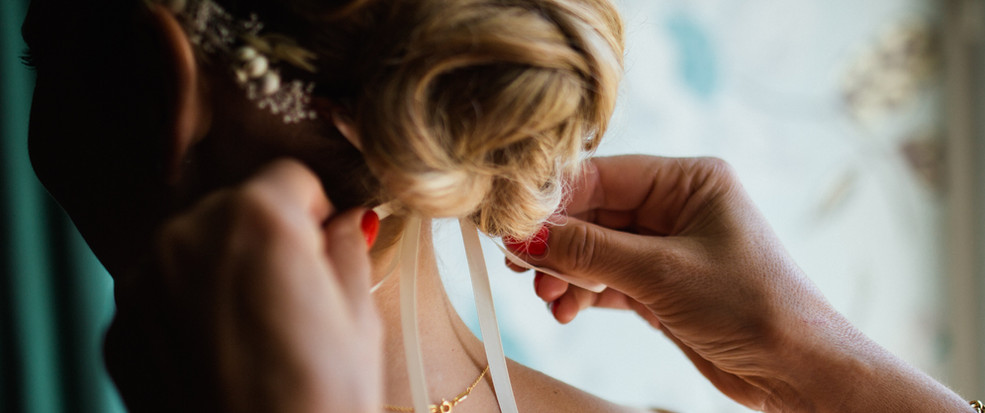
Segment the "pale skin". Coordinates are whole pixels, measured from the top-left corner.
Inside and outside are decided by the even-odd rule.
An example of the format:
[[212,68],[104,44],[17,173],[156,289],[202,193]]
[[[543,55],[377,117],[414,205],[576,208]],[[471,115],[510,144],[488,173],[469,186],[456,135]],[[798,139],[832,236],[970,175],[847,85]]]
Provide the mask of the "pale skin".
[[[163,85],[170,94],[162,111],[170,123],[163,128],[162,179],[171,186],[158,195],[163,199],[197,193],[203,182],[218,183],[195,202],[157,222],[156,214],[127,205],[117,210],[95,208],[72,217],[117,279],[118,313],[107,339],[107,363],[134,411],[381,411],[382,404],[410,405],[396,305],[396,276],[372,297],[369,288],[389,265],[393,249],[368,252],[358,225],[364,209],[338,210],[320,185],[344,178],[333,171],[332,147],[314,124],[287,128],[270,115],[230,116],[254,109],[238,89],[223,88],[222,81],[200,67],[180,26],[167,11],[154,7],[145,26],[160,38],[160,54],[172,83]],[[613,288],[597,296],[542,276],[537,294],[557,304],[557,318],[564,323],[591,305],[632,309],[666,333],[722,392],[750,407],[772,411],[971,411],[964,400],[863,337],[827,304],[789,258],[725,166],[717,161],[633,157],[596,160],[567,210],[574,216],[566,226],[552,228],[549,255],[528,259],[571,275],[599,280]],[[423,354],[433,401],[459,394],[486,364],[481,346],[450,307],[437,274],[429,234],[424,234],[419,269],[421,330],[428,339]],[[629,411],[514,363],[510,370],[521,411],[612,412]],[[70,96],[40,73],[32,118],[32,140],[43,146],[44,134],[75,134],[78,125],[59,123],[59,112],[71,109],[84,121],[87,111],[99,111],[91,96]],[[498,410],[488,377],[455,412],[494,412]],[[125,228],[152,228],[121,241],[102,234],[126,212]],[[72,175],[55,164],[43,165],[48,181]],[[67,205],[81,205],[90,199],[59,199]],[[189,148],[196,148],[199,156],[189,163]],[[122,273],[140,264],[143,272]],[[639,179],[605,179],[633,174]],[[608,226],[636,233],[601,230]],[[602,226],[585,225],[577,217]],[[384,222],[384,231],[397,229]]]

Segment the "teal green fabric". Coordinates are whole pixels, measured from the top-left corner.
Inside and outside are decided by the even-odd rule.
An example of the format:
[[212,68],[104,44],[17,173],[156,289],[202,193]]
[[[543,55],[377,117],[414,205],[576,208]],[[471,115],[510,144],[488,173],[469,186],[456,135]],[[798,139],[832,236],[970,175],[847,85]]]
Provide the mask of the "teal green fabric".
[[19,58],[24,49],[19,29],[28,5],[28,0],[3,0],[0,4],[0,367],[0,413],[115,412],[124,410],[102,365],[101,348],[102,336],[113,312],[112,281],[82,240],[70,222],[39,184],[31,169],[27,151],[27,129],[33,80],[31,72],[22,65]]

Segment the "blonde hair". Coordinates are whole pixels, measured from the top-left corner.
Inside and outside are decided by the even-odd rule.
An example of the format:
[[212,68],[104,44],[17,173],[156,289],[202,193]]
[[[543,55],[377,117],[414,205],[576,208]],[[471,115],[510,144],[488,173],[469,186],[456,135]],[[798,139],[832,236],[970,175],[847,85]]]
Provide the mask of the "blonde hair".
[[581,161],[598,146],[614,107],[622,70],[622,23],[613,5],[607,0],[378,0],[322,2],[295,0],[285,7],[297,16],[307,16],[313,34],[298,33],[318,55],[319,90],[347,109],[360,140],[366,162],[380,182],[377,202],[396,201],[402,210],[432,217],[471,217],[485,233],[523,239],[533,234],[562,203],[566,178],[577,173]]

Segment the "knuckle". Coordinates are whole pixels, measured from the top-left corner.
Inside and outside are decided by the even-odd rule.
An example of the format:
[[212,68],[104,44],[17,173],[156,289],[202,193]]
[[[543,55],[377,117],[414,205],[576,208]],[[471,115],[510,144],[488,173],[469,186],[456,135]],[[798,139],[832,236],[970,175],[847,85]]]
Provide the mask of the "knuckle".
[[605,237],[601,232],[593,230],[590,226],[579,225],[572,228],[572,232],[563,244],[562,249],[564,256],[567,257],[570,270],[576,273],[583,273],[592,269],[595,265],[604,241],[601,238]]
[[172,218],[159,230],[157,242],[162,251],[178,254],[198,253],[202,255],[206,251],[219,252],[241,240],[261,240],[273,236],[279,226],[270,197],[260,188],[248,185],[237,189],[228,189],[210,195],[187,212]]
[[644,256],[645,267],[650,269],[648,276],[644,278],[648,283],[660,284],[666,279],[665,275],[683,272],[688,272],[687,267],[690,265],[687,259],[677,250],[673,248],[667,248],[655,254],[649,254]]
[[733,166],[727,161],[723,159],[715,157],[704,157],[698,159],[699,166],[706,170],[710,178],[719,179],[729,182],[736,181],[737,179],[737,174]]
[[290,175],[308,175],[309,171],[300,161],[290,158],[278,158],[270,163],[268,168],[272,171],[283,173]]
[[226,213],[230,221],[231,231],[240,236],[249,236],[263,238],[272,238],[285,235],[285,229],[289,228],[288,221],[284,215],[279,213],[276,198],[268,189],[260,185],[250,184],[230,197]]
[[698,158],[698,162],[707,167],[711,169],[720,168],[729,168],[729,163],[723,159],[718,157],[708,156],[710,157],[702,157]]
[[[692,253],[685,248],[669,247],[661,249],[658,253],[646,255],[643,260],[646,276],[640,277],[639,282],[643,290],[658,294],[663,291],[676,290],[674,291],[686,290],[707,280],[703,274],[713,274],[710,269],[706,268],[709,264],[707,259]],[[644,302],[651,303],[655,297],[647,296],[642,298]]]
[[275,201],[276,196],[265,182],[259,181],[252,181],[245,184],[238,190],[231,194],[230,198],[230,203],[235,207],[245,207],[249,208],[258,207],[269,207]]
[[322,191],[321,182],[317,175],[302,162],[291,158],[280,158],[270,163],[265,171],[263,175],[272,179],[263,179],[255,180],[259,183],[266,185],[276,185],[283,182],[288,181],[292,182],[300,188],[312,191]]

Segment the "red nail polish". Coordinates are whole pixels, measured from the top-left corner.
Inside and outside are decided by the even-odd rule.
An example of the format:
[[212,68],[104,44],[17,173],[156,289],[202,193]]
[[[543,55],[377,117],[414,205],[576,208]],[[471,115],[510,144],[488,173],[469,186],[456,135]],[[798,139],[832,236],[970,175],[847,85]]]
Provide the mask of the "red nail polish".
[[371,248],[375,242],[379,231],[380,223],[379,216],[374,211],[370,210],[363,215],[361,222],[361,229],[364,235],[368,248]]
[[504,243],[506,247],[512,251],[523,253],[533,256],[541,256],[547,252],[547,243],[550,233],[549,229],[546,225],[541,227],[533,237],[527,240],[518,241],[518,240],[511,238],[504,238]]

